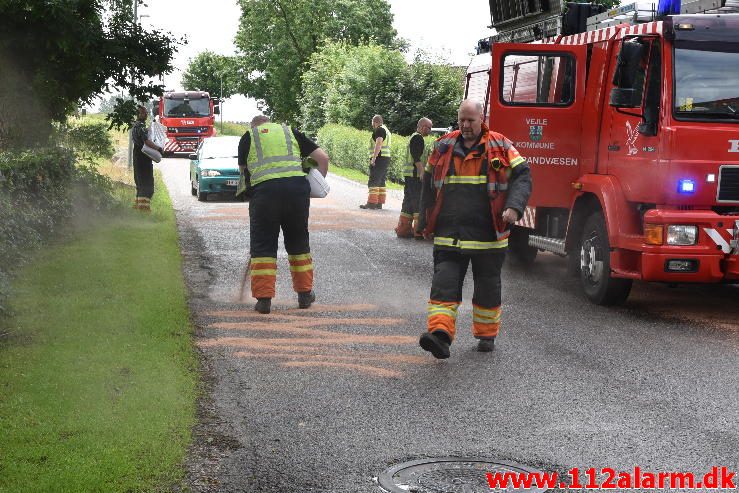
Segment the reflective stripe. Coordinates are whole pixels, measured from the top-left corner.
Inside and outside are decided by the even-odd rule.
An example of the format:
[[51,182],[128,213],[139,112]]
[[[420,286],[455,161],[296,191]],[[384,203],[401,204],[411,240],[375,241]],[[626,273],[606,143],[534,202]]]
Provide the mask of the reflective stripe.
[[403,217],[409,218],[409,219],[414,217],[415,216],[409,213],[402,212],[401,211],[400,216]]
[[481,317],[477,315],[473,315],[473,322],[476,322],[486,324],[496,324],[500,323],[501,318],[500,315],[495,318],[494,319],[490,318]]
[[455,175],[451,176],[447,176],[444,180],[444,184],[467,184],[476,185],[487,184],[488,180],[487,176],[480,175],[474,176],[460,176]]
[[524,158],[520,156],[511,161],[510,163],[510,167],[513,168],[522,163],[525,162],[525,158]]
[[274,269],[260,269],[258,270],[253,270],[250,272],[250,276],[252,276],[269,275],[276,276],[278,270]]
[[303,265],[296,265],[298,266],[292,265],[290,267],[290,271],[293,272],[305,272],[312,271],[313,267],[312,262],[311,264]]
[[500,307],[492,309],[486,309],[473,305],[473,321],[476,322],[490,324],[495,324],[500,323],[501,315],[501,311]]
[[508,184],[506,183],[500,183],[496,182],[494,183],[489,183],[487,187],[488,191],[507,191],[508,189]]
[[276,264],[277,260],[276,257],[260,257],[256,258],[252,258],[251,261],[252,264],[265,263],[269,263],[277,265]]
[[457,305],[453,306],[439,305],[440,304],[429,303],[427,308],[428,316],[429,317],[436,315],[445,315],[450,317],[455,320],[457,316]]
[[289,262],[290,261],[298,261],[303,260],[312,259],[311,253],[305,253],[307,254],[292,255],[288,255]]
[[461,249],[480,250],[505,248],[508,244],[507,238],[508,232],[505,232],[506,238],[501,240],[489,242],[484,242],[468,240],[462,240],[444,237],[434,237],[434,245],[454,247]]
[[259,183],[264,176],[273,175],[281,177],[294,176],[303,176],[302,166],[298,165],[294,166],[280,166],[279,164],[276,166],[265,165],[262,169],[251,174],[251,182],[255,184]]

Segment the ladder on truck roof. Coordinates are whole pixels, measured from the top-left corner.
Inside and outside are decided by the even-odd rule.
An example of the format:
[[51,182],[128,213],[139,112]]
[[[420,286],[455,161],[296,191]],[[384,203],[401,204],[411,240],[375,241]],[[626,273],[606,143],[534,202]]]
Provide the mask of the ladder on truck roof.
[[[657,3],[636,1],[632,3],[611,9],[606,12],[589,17],[586,23],[588,32],[621,24],[634,24],[650,22],[658,20]],[[739,0],[695,0],[681,5],[680,10],[681,15],[701,13],[712,14],[735,13],[739,12]]]

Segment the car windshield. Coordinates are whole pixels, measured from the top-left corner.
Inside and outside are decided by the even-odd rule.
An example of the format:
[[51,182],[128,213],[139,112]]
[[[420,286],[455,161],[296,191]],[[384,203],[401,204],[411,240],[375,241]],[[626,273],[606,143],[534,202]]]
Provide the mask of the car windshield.
[[201,159],[232,158],[236,158],[237,156],[239,139],[238,137],[214,137],[205,141],[201,150]]
[[210,116],[210,101],[208,98],[188,99],[181,98],[179,99],[166,98],[164,102],[165,103],[164,112],[164,117],[203,117]]
[[692,49],[687,47],[675,49],[675,89],[674,108],[676,116],[683,118],[691,118],[739,121],[739,54],[739,44],[728,43],[721,47],[716,47],[712,50]]

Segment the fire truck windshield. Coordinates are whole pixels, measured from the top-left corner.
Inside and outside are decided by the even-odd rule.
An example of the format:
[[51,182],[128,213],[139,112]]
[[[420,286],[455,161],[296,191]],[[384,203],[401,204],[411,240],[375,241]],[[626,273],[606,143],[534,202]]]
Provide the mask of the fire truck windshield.
[[208,98],[190,99],[180,99],[166,98],[164,101],[164,117],[203,117],[210,116],[210,101]]
[[710,119],[739,121],[739,45],[730,42],[722,46],[713,45],[711,51],[697,42],[695,49],[685,46],[675,49],[675,76],[674,112],[678,119]]

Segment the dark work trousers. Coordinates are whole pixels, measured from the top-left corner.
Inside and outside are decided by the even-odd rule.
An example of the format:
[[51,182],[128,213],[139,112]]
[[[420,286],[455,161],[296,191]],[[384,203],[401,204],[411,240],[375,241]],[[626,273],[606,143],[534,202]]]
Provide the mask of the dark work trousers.
[[154,191],[154,185],[153,164],[151,158],[142,153],[140,148],[134,147],[133,155],[134,180],[136,188],[136,197],[152,199]]
[[505,257],[505,250],[491,253],[481,253],[468,255],[453,251],[435,248],[433,253],[434,265],[434,272],[430,296],[431,300],[443,302],[461,302],[464,279],[471,261],[474,284],[473,304],[483,307],[498,307],[501,303],[501,270]]
[[390,157],[386,157],[378,156],[375,161],[375,165],[369,167],[369,174],[368,187],[386,187],[386,178],[387,172],[390,162]]
[[419,212],[419,208],[422,183],[420,178],[408,177],[407,175],[405,178],[404,195],[402,205],[401,212],[410,215],[415,214]]
[[310,253],[308,226],[310,199],[310,185],[304,177],[272,178],[253,187],[249,206],[250,226],[250,254],[252,258],[277,256],[279,233],[281,228],[286,251],[290,255]]

